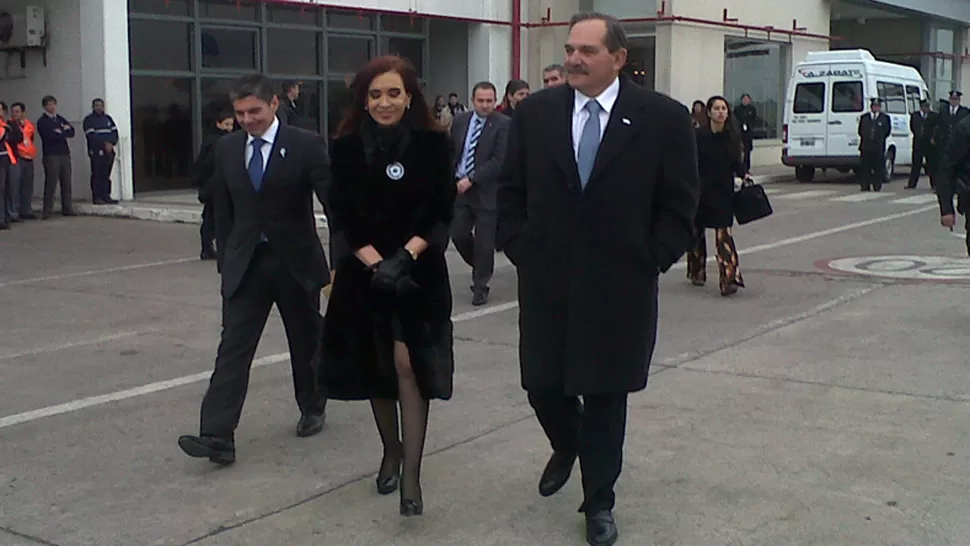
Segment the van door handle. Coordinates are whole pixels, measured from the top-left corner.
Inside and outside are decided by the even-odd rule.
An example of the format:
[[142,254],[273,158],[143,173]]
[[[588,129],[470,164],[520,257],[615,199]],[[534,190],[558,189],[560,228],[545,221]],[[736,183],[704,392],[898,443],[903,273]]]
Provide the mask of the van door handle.
[[842,123],[841,121],[837,120],[835,121],[831,121],[827,124],[832,125],[841,125]]

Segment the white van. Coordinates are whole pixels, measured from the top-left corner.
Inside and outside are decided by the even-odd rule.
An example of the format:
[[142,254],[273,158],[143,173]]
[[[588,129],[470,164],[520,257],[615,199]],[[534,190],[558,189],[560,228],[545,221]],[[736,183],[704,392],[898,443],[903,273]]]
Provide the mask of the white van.
[[894,173],[896,164],[911,165],[912,135],[909,128],[910,114],[919,110],[920,101],[929,97],[928,87],[917,70],[910,67],[876,60],[868,50],[812,51],[793,71],[787,90],[784,119],[782,163],[796,168],[796,178],[802,182],[812,182],[816,168],[834,168],[842,172],[859,169],[860,161],[858,126],[861,115],[869,111],[870,99],[878,97],[883,100],[882,112],[891,116],[892,132],[887,140],[886,163],[887,182]]

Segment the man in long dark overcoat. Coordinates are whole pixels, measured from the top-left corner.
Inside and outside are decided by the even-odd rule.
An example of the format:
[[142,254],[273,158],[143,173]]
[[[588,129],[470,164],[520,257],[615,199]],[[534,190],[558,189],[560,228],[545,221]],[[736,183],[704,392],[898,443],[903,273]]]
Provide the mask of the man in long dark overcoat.
[[658,277],[681,258],[691,243],[699,190],[695,136],[687,108],[673,99],[638,87],[620,71],[627,57],[627,38],[615,19],[598,13],[574,16],[565,50],[568,85],[542,91],[521,103],[514,118],[498,196],[498,240],[518,271],[520,315],[520,359],[522,384],[554,451],[541,477],[538,490],[544,497],[556,493],[567,481],[577,457],[581,464],[588,543],[599,546],[613,544],[618,536],[612,513],[615,499],[614,486],[621,469],[628,393],[644,390],[656,338]]

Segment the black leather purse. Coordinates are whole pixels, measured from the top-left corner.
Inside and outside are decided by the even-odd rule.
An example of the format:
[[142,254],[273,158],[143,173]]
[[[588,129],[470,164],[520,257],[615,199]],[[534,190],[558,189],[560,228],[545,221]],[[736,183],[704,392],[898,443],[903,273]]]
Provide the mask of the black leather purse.
[[749,180],[745,180],[740,189],[735,192],[733,198],[733,205],[735,217],[739,225],[743,225],[769,216],[774,212],[766,193],[761,185],[755,184]]

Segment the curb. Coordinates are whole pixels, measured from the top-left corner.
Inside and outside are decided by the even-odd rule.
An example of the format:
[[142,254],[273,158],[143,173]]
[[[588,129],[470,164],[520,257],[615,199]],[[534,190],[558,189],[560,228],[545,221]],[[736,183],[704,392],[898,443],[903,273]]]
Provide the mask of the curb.
[[[75,209],[80,215],[99,217],[131,219],[156,222],[200,225],[202,221],[201,215],[202,207],[188,207],[180,205],[157,203],[125,202],[113,205],[96,205],[81,202],[73,204]],[[762,185],[793,180],[794,175],[757,175],[753,176],[755,183]],[[328,225],[326,216],[321,213],[315,213],[317,229],[326,229]]]

